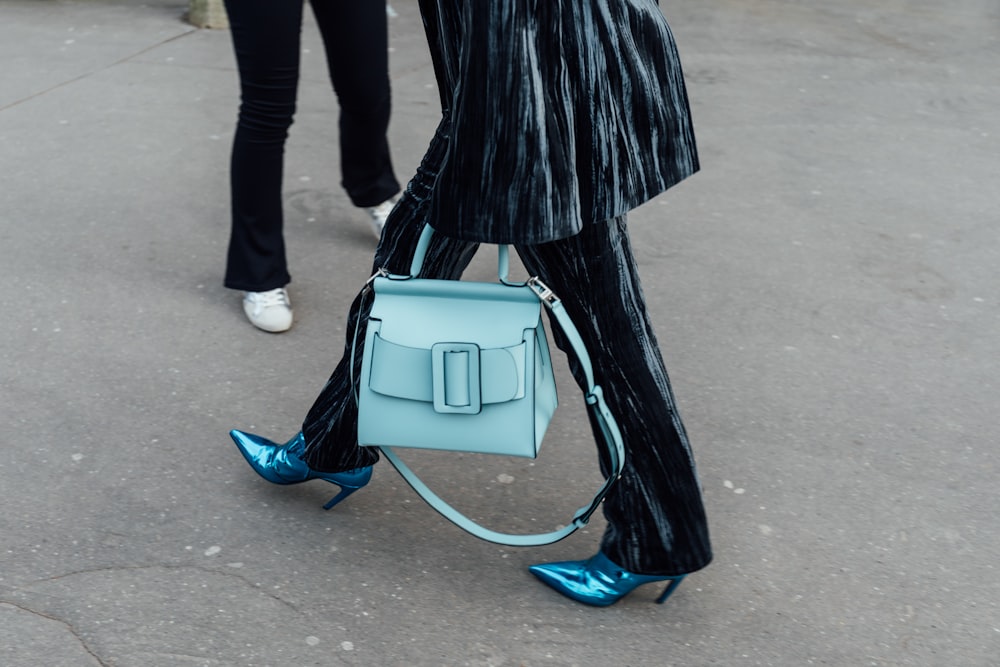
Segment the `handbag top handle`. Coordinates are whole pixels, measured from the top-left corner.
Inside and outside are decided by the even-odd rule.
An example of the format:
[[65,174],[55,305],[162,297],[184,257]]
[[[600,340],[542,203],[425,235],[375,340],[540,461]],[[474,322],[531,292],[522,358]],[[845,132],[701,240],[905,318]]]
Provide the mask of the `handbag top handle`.
[[[409,273],[410,277],[417,277],[420,273],[434,231],[430,224],[426,224],[421,233],[411,264]],[[501,282],[506,282],[509,274],[509,246],[501,243],[498,247],[498,277]]]

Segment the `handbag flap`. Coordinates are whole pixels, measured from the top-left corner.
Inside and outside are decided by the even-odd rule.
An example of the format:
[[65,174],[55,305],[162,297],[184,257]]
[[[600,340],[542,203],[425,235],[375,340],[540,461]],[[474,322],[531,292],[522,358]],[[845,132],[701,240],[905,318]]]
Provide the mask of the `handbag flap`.
[[465,281],[379,278],[373,281],[375,296],[370,317],[381,321],[380,332],[381,338],[399,345],[430,350],[435,344],[445,342],[474,343],[484,349],[508,348],[524,342],[524,331],[540,326],[541,306],[536,295],[527,286]]

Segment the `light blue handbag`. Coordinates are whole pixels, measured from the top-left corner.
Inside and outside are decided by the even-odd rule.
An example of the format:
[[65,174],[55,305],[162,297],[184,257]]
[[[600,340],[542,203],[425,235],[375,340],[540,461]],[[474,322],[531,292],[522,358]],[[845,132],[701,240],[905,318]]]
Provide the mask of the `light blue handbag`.
[[[506,244],[498,247],[498,282],[491,283],[418,278],[433,231],[428,224],[422,233],[407,277],[378,271],[365,288],[375,292],[363,347],[361,374],[358,383],[358,439],[361,446],[378,447],[416,492],[442,515],[476,536],[489,541],[518,546],[549,544],[565,537],[587,522],[622,471],[625,455],[619,430],[603,399],[601,388],[595,385],[589,356],[577,331],[558,298],[535,277],[524,283],[508,283],[509,252]],[[494,532],[468,519],[433,493],[391,449],[397,447],[535,457],[558,402],[548,344],[541,317],[542,303],[559,324],[576,353],[587,379],[586,401],[593,406],[608,449],[611,473],[590,504],[580,509],[568,526],[548,533],[519,535]]]

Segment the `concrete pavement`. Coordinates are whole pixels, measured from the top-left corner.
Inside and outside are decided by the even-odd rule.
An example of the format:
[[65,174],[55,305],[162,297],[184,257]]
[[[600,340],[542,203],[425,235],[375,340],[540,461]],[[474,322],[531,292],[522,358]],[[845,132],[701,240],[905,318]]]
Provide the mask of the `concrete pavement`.
[[[604,611],[572,604],[536,582],[525,567],[540,560],[584,557],[596,548],[602,521],[555,546],[519,550],[478,542],[427,509],[388,466],[378,465],[372,485],[329,513],[320,509],[331,488],[319,482],[281,489],[253,476],[225,434],[232,427],[290,437],[339,355],[347,305],[368,272],[373,246],[365,221],[339,188],[335,109],[314,24],[307,20],[299,111],[287,150],[286,223],[297,323],[287,335],[263,335],[244,322],[238,296],[220,286],[228,231],[227,163],[239,93],[228,32],[195,29],[183,22],[184,0],[4,0],[0,8],[0,260],[5,281],[0,322],[0,664],[7,667],[227,665],[771,665],[994,666],[1000,653],[998,440],[1000,159],[1000,9],[985,0],[822,3],[773,0],[663,3],[684,57],[704,166],[701,174],[634,212],[631,225],[646,292],[705,485],[717,560],[659,607],[646,587]],[[442,458],[424,464],[430,481],[479,519],[511,530],[550,526],[582,503],[596,476],[591,443],[563,372],[561,412],[537,462]],[[437,97],[415,1],[392,3],[393,151],[401,180],[413,173],[437,120]],[[472,273],[490,274],[489,258]]]

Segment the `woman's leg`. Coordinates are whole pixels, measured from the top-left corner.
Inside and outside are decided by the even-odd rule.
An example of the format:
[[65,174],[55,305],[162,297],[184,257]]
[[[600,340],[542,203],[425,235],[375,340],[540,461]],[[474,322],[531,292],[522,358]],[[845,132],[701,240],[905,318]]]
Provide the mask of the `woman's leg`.
[[[652,575],[679,575],[702,568],[712,559],[707,524],[692,453],[646,308],[623,215],[605,223],[589,224],[575,237],[544,244],[517,247],[528,272],[539,276],[560,298],[584,340],[594,368],[595,381],[603,388],[605,398],[620,427],[626,451],[626,465],[621,478],[602,505],[608,524],[600,549],[608,558],[633,573]],[[553,338],[560,349],[571,352],[556,324]],[[570,352],[570,367],[581,386],[586,384]],[[601,438],[600,429],[594,428],[595,436]]]
[[281,190],[282,184],[284,144],[295,112],[299,64],[302,0],[225,0],[240,78],[241,103],[231,158],[232,229],[228,252],[225,285],[230,288],[256,292],[266,291],[284,286],[290,281],[285,254]]
[[400,187],[393,170],[387,136],[391,110],[391,95],[389,79],[386,6],[384,0],[310,0],[323,38],[330,75],[340,106],[339,130],[341,151],[342,184],[355,207],[370,207],[380,204],[399,192]]

